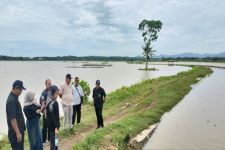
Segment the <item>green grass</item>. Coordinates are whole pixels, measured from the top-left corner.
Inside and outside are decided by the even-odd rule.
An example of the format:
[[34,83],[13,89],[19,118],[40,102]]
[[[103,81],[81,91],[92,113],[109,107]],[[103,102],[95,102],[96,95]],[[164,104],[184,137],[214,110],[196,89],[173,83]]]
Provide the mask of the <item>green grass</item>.
[[[120,149],[126,149],[127,145],[124,141],[125,136],[128,134],[132,137],[139,133],[142,130],[146,128],[150,125],[158,122],[163,114],[168,111],[181,100],[191,89],[191,85],[198,82],[197,78],[204,77],[208,74],[212,73],[211,69],[203,67],[193,67],[193,69],[187,72],[182,72],[177,75],[168,77],[163,77],[156,79],[143,81],[143,82],[135,84],[129,87],[123,87],[107,95],[107,99],[104,105],[103,115],[105,120],[113,116],[116,116],[116,120],[114,120],[114,123],[108,125],[103,129],[102,129],[89,133],[85,139],[79,139],[80,141],[72,148],[77,149],[98,149],[107,145],[118,147]],[[96,120],[95,113],[93,108],[86,111],[82,112],[81,126],[75,126],[74,129],[66,130],[60,129],[60,139],[66,138],[69,136],[83,132],[89,129],[96,126]],[[6,136],[0,143],[0,148],[5,150],[10,149],[10,145]],[[29,145],[26,133],[25,143],[26,149],[29,149]],[[128,107],[124,109],[125,112],[121,114],[117,114],[124,111],[121,109],[129,103]],[[90,108],[90,104],[84,107],[86,108]],[[150,110],[151,104],[154,104]],[[63,124],[61,118],[61,126]]]
[[[212,73],[212,69],[201,67],[193,67],[193,69],[187,72],[183,72],[178,74],[177,76],[163,77],[157,79],[144,81],[144,82],[134,85],[128,88],[123,88],[118,90],[114,93],[110,94],[110,99],[104,111],[109,111],[109,105],[113,105],[111,107],[112,109],[119,104],[115,104],[115,101],[136,103],[135,101],[140,104],[136,108],[134,107],[130,108],[126,114],[124,118],[109,125],[103,129],[97,130],[88,135],[86,138],[73,146],[73,149],[98,149],[110,146],[116,147],[120,149],[127,149],[128,147],[127,143],[125,140],[126,135],[130,135],[130,137],[133,137],[139,133],[144,129],[155,123],[159,122],[162,115],[166,112],[170,111],[191,89],[191,85],[198,82],[197,78],[202,78]],[[154,100],[155,104],[151,109],[151,104]],[[145,98],[140,100],[140,97]],[[118,111],[119,106],[116,110]]]

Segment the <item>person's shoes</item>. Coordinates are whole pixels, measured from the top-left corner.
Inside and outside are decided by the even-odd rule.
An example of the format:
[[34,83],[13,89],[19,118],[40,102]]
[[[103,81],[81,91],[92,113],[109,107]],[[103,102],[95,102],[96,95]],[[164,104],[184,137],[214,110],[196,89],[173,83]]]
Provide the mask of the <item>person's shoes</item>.
[[77,123],[78,126],[80,126],[80,123]]
[[99,129],[101,127],[99,126],[95,129]]

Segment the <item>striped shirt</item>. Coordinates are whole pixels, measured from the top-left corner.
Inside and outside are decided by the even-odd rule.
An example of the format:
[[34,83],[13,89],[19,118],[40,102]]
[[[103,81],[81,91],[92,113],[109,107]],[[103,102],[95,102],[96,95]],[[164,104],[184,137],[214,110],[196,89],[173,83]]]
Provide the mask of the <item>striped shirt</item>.
[[85,96],[84,95],[83,91],[80,85],[75,86],[77,85],[72,85],[72,96],[73,94],[72,101],[72,105],[79,105],[81,102],[81,96]]

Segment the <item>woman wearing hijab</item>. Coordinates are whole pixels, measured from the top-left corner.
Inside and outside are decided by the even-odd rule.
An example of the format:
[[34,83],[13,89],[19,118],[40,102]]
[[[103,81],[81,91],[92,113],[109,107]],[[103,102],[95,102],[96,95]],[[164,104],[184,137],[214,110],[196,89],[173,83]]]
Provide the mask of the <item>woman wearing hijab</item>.
[[58,149],[57,140],[55,140],[58,134],[59,129],[60,125],[59,110],[58,101],[57,103],[57,98],[59,95],[59,91],[58,87],[53,85],[52,87],[51,85],[51,96],[48,97],[46,107],[46,113],[47,123],[48,129],[50,133],[50,150],[56,150]]
[[36,101],[34,97],[35,95],[35,93],[31,91],[28,91],[25,96],[24,108],[23,109],[25,115],[27,119],[26,124],[28,133],[28,137],[30,145],[30,150],[43,150],[43,144],[42,139],[41,132],[39,124],[39,119],[41,115],[40,114],[42,110],[41,107]]

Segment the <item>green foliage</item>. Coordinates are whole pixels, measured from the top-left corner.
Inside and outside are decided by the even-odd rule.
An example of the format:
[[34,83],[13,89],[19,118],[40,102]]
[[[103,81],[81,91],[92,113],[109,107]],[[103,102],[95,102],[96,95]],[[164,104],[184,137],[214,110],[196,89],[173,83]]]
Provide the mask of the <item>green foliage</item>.
[[90,87],[88,83],[89,82],[87,82],[83,80],[81,81],[80,82],[80,86],[82,87],[84,94],[84,103],[88,103],[89,102],[88,98],[90,94],[91,90],[90,92]]
[[157,33],[160,32],[161,29],[163,24],[162,23],[160,20],[148,20],[144,19],[139,25],[139,28],[137,28],[141,31],[143,31],[142,35],[144,39],[144,42],[151,42],[156,41],[158,37]]
[[8,147],[9,150],[10,148],[10,146],[7,136],[3,136],[1,140],[0,141],[0,150],[4,148]]

